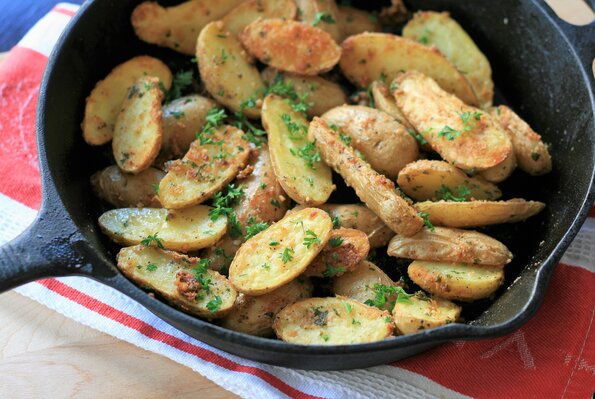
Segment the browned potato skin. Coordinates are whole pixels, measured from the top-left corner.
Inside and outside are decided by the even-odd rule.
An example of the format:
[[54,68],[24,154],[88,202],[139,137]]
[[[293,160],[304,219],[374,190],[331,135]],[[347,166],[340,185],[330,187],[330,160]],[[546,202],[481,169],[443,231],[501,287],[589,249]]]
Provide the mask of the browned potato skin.
[[264,18],[271,18],[294,19],[297,12],[297,8],[293,0],[248,0],[241,3],[222,18],[222,21],[230,32],[237,35],[250,23],[261,17]]
[[503,105],[491,108],[489,112],[500,124],[504,128],[511,138],[513,149],[516,156],[519,168],[527,173],[535,176],[545,174],[550,172],[552,168],[552,164],[551,157],[546,146],[541,139],[541,136],[537,133],[513,111],[507,106]]
[[314,118],[309,127],[309,133],[310,140],[315,140],[316,146],[319,150],[324,161],[343,177],[348,185],[353,187],[359,198],[394,231],[407,236],[413,235],[423,227],[423,221],[416,212],[402,197],[398,195],[393,182],[373,170],[367,163],[357,156],[352,148],[341,141],[337,132],[333,131],[322,118]]
[[[238,179],[237,183],[243,186],[244,195],[233,209],[240,224],[244,226],[250,218],[254,218],[255,222],[265,222],[270,224],[280,220],[288,209],[289,201],[284,191],[277,180],[272,167],[267,147],[263,144],[262,148],[251,151],[247,170],[253,170],[246,178]],[[228,268],[235,254],[244,240],[244,235],[232,238],[229,233],[214,246],[206,250],[204,257],[211,260],[210,268],[216,270],[224,270]],[[270,201],[278,200],[279,208]]]
[[165,175],[163,171],[151,167],[136,175],[123,173],[117,166],[113,165],[97,172],[91,176],[91,183],[98,196],[109,203],[118,208],[127,207],[162,207],[155,192],[154,188]]
[[392,179],[396,179],[399,172],[406,165],[416,160],[419,154],[417,142],[406,130],[405,126],[396,121],[393,117],[381,111],[369,107],[354,105],[345,105],[334,108],[322,115],[324,120],[337,126],[351,138],[351,146],[362,153],[374,170]]
[[511,262],[513,255],[502,243],[484,234],[478,232],[451,228],[435,227],[433,231],[429,229],[423,229],[412,237],[405,237],[397,235],[391,239],[387,251],[388,255],[400,258],[446,262],[452,262],[489,265],[501,267]]
[[528,201],[521,199],[513,199],[506,201],[483,201],[461,202],[449,202],[445,201],[433,202],[428,201],[416,203],[413,207],[420,212],[427,212],[431,223],[438,226],[459,227],[457,228],[478,227],[496,224],[520,222],[541,212],[546,207],[544,203],[536,201]]
[[[476,108],[467,105],[455,96],[441,89],[439,85],[429,77],[415,71],[410,71],[398,76],[394,81],[400,86],[393,92],[397,104],[408,120],[442,158],[460,168],[466,170],[484,170],[499,164],[507,158],[512,151],[512,144],[508,136],[496,121],[488,114]],[[480,115],[479,121],[470,115],[472,129],[468,131],[463,131],[463,124],[460,112],[476,113]],[[447,126],[462,133],[458,137],[452,140],[439,136],[440,130]]]
[[414,129],[412,125],[407,120],[403,113],[398,107],[393,96],[389,91],[388,87],[382,81],[376,80],[371,84],[374,103],[376,108],[388,114],[392,117],[396,119],[396,121],[404,126],[408,129]]
[[[358,230],[341,228],[332,230],[330,239],[326,246],[307,268],[303,275],[310,277],[329,277],[342,275],[343,273],[355,270],[368,255],[370,248],[367,236],[364,232]],[[344,270],[330,275],[327,271],[327,266],[336,269],[341,268]],[[334,240],[342,239],[342,242],[338,245],[333,245]]]
[[248,296],[244,294],[239,294],[233,309],[228,315],[221,320],[221,326],[228,329],[256,336],[269,337],[274,335],[273,324],[274,319],[278,312],[287,306],[299,300],[311,297],[313,290],[313,286],[309,279],[305,278],[298,278],[285,285],[278,288],[270,293],[259,296]]
[[348,6],[338,5],[337,22],[340,28],[341,34],[341,41],[345,40],[347,37],[365,32],[372,32],[381,31],[382,27],[378,21],[372,17],[375,17],[371,13]]
[[422,291],[419,291],[409,298],[409,301],[396,303],[392,313],[396,329],[402,335],[417,333],[423,330],[435,328],[448,324],[456,322],[460,316],[461,308],[457,305],[445,299],[429,296]]
[[497,165],[487,169],[479,172],[479,176],[490,182],[495,183],[499,183],[507,179],[513,173],[517,166],[517,159],[514,150],[514,143],[513,146],[513,151],[509,155],[504,161]]
[[302,75],[316,75],[330,70],[337,64],[341,55],[341,50],[329,34],[315,27],[303,24],[299,22],[279,19],[259,19],[246,27],[239,37],[248,52],[263,62],[277,69]]
[[330,16],[333,22],[318,21],[316,27],[330,34],[334,40],[339,44],[342,39],[342,30],[339,22],[339,11],[335,0],[294,0],[299,10],[298,14],[300,22],[309,25],[313,25],[316,19],[316,14],[322,12]]

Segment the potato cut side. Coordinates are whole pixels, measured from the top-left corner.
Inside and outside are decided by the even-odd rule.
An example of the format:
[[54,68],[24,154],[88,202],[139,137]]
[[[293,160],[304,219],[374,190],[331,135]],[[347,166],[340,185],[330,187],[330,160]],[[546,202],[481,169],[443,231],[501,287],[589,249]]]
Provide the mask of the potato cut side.
[[117,166],[113,165],[97,172],[91,176],[91,183],[95,191],[99,197],[116,207],[160,207],[161,205],[156,194],[155,189],[165,174],[163,171],[151,167],[135,175],[123,173]]
[[396,121],[404,126],[408,129],[413,129],[413,127],[407,120],[400,109],[398,107],[393,96],[390,92],[388,87],[381,81],[375,80],[371,85],[374,104],[377,109],[386,113],[395,119]]
[[295,0],[297,6],[299,10],[298,16],[299,21],[307,25],[314,26],[330,34],[334,40],[339,44],[342,39],[342,33],[341,26],[339,22],[339,11],[335,0]]
[[343,273],[355,270],[368,255],[370,247],[367,236],[364,232],[358,230],[341,228],[332,230],[330,239],[326,246],[308,267],[304,273],[305,276],[324,277],[330,277],[342,275]]
[[448,12],[421,11],[415,14],[413,18],[403,28],[403,37],[412,39],[428,46],[434,46],[443,53],[446,58],[464,75],[472,87],[482,108],[486,108],[492,105],[494,86],[491,76],[491,67],[487,59],[470,37],[455,20],[451,18]]
[[[372,263],[368,261],[362,261],[358,267],[354,270],[337,277],[333,278],[332,285],[333,291],[336,295],[350,298],[357,301],[364,303],[369,300],[374,300],[377,294],[376,285],[381,285],[389,287],[393,287],[398,285],[393,281],[382,270]],[[397,299],[395,295],[390,294],[384,308],[389,310],[393,302]]]
[[328,242],[332,228],[331,218],[324,211],[314,208],[307,208],[285,217],[280,221],[249,239],[241,246],[231,264],[229,271],[229,278],[237,290],[248,295],[262,295],[272,291],[294,279],[303,272]]
[[356,301],[346,298],[310,298],[295,303],[284,308],[277,316],[273,325],[277,337],[284,341],[297,344],[312,345],[337,345],[361,343],[379,341],[391,336],[394,328],[390,315],[387,311],[365,305]]
[[399,172],[404,166],[418,159],[418,146],[415,139],[407,132],[405,127],[388,114],[369,107],[354,105],[344,105],[331,109],[321,117],[326,120],[331,128],[339,133],[339,138],[344,142],[360,152],[375,171],[395,180]]
[[257,68],[253,65],[251,57],[248,55],[235,35],[229,32],[221,20],[209,24],[201,31],[196,44],[196,54],[200,75],[208,92],[220,103],[236,112],[242,111],[245,115],[251,118],[260,118],[260,107],[258,103],[253,107],[242,106],[248,99],[262,97],[260,93],[264,91],[264,85]]
[[191,0],[172,7],[163,7],[153,1],[146,1],[138,5],[134,10],[131,16],[131,22],[137,36],[146,42],[169,48],[184,54],[193,55],[195,50],[197,37],[201,31],[209,22],[218,20],[242,2],[242,0]]
[[304,76],[288,73],[284,73],[269,67],[263,70],[261,74],[264,81],[270,86],[277,82],[283,82],[283,84],[291,84],[296,93],[300,97],[305,97],[305,102],[312,104],[307,112],[310,117],[318,116],[332,108],[347,103],[348,99],[340,85],[327,79],[317,76]]
[[204,202],[234,179],[240,170],[246,165],[250,151],[250,144],[246,139],[243,131],[231,126],[225,125],[208,133],[203,133],[201,137],[192,143],[190,148],[182,160],[176,160],[167,164],[168,172],[159,184],[159,198],[164,207],[171,209],[184,208]]
[[293,20],[297,13],[297,8],[294,0],[249,0],[241,3],[223,17],[222,21],[227,29],[235,35],[240,34],[247,25],[260,18],[276,18]]
[[423,291],[419,291],[414,295],[409,297],[409,301],[404,301],[396,303],[392,313],[393,318],[396,328],[399,333],[404,335],[411,334],[425,330],[439,327],[448,324],[455,323],[460,316],[461,311],[461,307],[448,300],[426,295]]
[[202,130],[206,122],[206,117],[209,111],[217,106],[217,103],[210,99],[199,95],[189,95],[177,99],[163,106],[163,138],[160,152],[155,163],[161,165],[167,161],[180,158],[186,153],[189,148],[191,143],[196,139],[196,134]]
[[338,5],[337,23],[338,23],[341,33],[341,41],[350,36],[366,32],[372,32],[381,31],[382,28],[376,16],[369,12],[358,9],[350,6]]
[[514,152],[516,156],[519,168],[530,175],[542,175],[550,172],[552,168],[552,161],[546,144],[542,141],[541,136],[534,131],[531,127],[507,106],[502,105],[497,107],[491,108],[489,112],[507,132],[511,139]]
[[366,88],[374,81],[384,76],[387,82],[392,82],[398,74],[404,71],[416,70],[433,78],[444,90],[455,95],[464,102],[471,105],[478,105],[477,99],[471,87],[463,75],[436,49],[427,47],[414,41],[391,34],[379,33],[363,33],[347,38],[342,44],[342,54],[340,62],[341,69],[347,78],[359,87]]
[[[226,278],[215,271],[196,269],[201,259],[189,257],[175,252],[139,245],[120,249],[117,258],[117,265],[124,275],[143,288],[154,291],[173,305],[187,312],[200,317],[209,318],[221,318],[232,309],[237,296],[237,292]],[[200,276],[208,282],[207,287],[202,286],[196,279],[197,271],[201,271]]]
[[123,102],[121,110],[116,120],[112,144],[113,154],[118,167],[125,172],[137,174],[148,168],[158,155],[161,146],[163,130],[161,102],[163,98],[163,93],[158,87],[159,79],[154,77],[141,77],[129,89],[127,97]]
[[405,237],[397,235],[391,239],[388,248],[388,255],[400,258],[445,262],[455,262],[488,265],[496,267],[503,267],[512,260],[513,255],[504,244],[484,234],[474,231],[470,231],[451,228],[436,227],[432,229],[423,229],[412,237]]
[[472,301],[490,297],[501,285],[504,280],[504,273],[502,268],[461,263],[436,262],[422,261],[416,260],[409,265],[408,270],[408,274],[411,279],[424,290],[439,297],[453,300]]
[[143,243],[178,251],[186,252],[208,247],[218,241],[226,233],[227,221],[225,217],[221,217],[215,221],[210,220],[209,213],[211,207],[201,205],[181,210],[169,210],[161,208],[124,208],[111,210],[102,214],[99,219],[99,224],[103,232],[116,242],[126,246]]
[[303,115],[292,110],[288,102],[278,95],[271,95],[266,96],[263,107],[263,124],[268,134],[270,155],[273,167],[278,180],[285,191],[292,199],[299,203],[311,206],[325,203],[334,189],[331,170],[325,163],[321,162],[319,153],[314,144],[308,141],[307,135],[308,121]]
[[400,172],[397,181],[400,188],[410,197],[418,201],[431,200],[438,200],[442,199],[450,193],[458,198],[485,200],[495,200],[501,197],[502,194],[496,185],[486,181],[480,177],[471,177],[467,175],[462,171],[446,162],[442,161],[426,160],[419,160],[406,166]]
[[86,100],[84,119],[82,123],[83,136],[86,142],[91,145],[102,145],[111,141],[113,136],[116,120],[120,112],[122,103],[129,94],[129,88],[140,78],[144,76],[154,76],[158,78],[165,88],[169,90],[172,83],[172,74],[169,68],[161,61],[155,58],[147,56],[137,56],[117,66],[102,80],[98,82]]
[[414,234],[422,228],[423,220],[418,216],[416,211],[397,193],[394,183],[382,175],[374,171],[369,164],[356,155],[354,149],[341,140],[338,132],[331,129],[323,119],[315,118],[311,123],[309,129],[309,137],[314,140],[321,153],[323,160],[345,179],[346,183],[354,189],[359,198],[395,232],[408,236]]
[[273,322],[278,312],[287,306],[299,300],[311,297],[313,290],[313,286],[309,279],[303,278],[298,278],[266,294],[259,296],[249,296],[244,294],[240,294],[237,299],[234,308],[226,317],[222,319],[220,324],[225,328],[251,335],[258,336],[269,337],[274,335]]
[[513,146],[513,150],[505,160],[499,164],[492,167],[479,172],[479,176],[480,176],[489,182],[495,183],[499,183],[507,179],[513,173],[517,166],[517,161],[516,156],[514,152],[514,144]]
[[416,71],[411,71],[398,76],[395,82],[399,86],[393,92],[397,104],[408,120],[415,128],[429,143],[434,150],[445,160],[462,169],[469,170],[483,170],[499,164],[507,158],[512,151],[512,144],[509,137],[500,125],[487,113],[465,104],[457,97],[446,92],[431,78]]
[[420,212],[424,212],[428,213],[430,222],[438,226],[457,227],[463,228],[470,227],[477,227],[496,224],[511,223],[521,222],[541,212],[545,207],[544,203],[537,201],[529,201],[522,199],[513,199],[506,201],[484,201],[456,202],[446,201],[432,202],[426,201],[415,204],[414,207]]
[[322,30],[299,22],[279,19],[260,19],[247,26],[240,35],[240,39],[249,52],[262,62],[280,70],[305,75],[316,75],[330,70],[337,64],[341,55],[341,50],[330,35]]

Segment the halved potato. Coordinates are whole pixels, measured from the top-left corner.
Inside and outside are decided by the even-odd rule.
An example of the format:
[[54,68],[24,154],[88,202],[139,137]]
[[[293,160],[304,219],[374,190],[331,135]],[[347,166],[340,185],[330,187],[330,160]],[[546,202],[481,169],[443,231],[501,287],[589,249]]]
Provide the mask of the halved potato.
[[492,108],[489,112],[507,132],[511,139],[514,152],[520,169],[532,175],[542,175],[550,172],[552,168],[552,161],[547,147],[541,139],[541,136],[535,132],[532,128],[507,106],[502,105],[497,107]]
[[122,103],[129,93],[129,89],[137,79],[146,76],[153,76],[158,77],[168,91],[172,83],[172,74],[169,68],[161,61],[155,58],[147,56],[137,56],[117,66],[102,80],[98,82],[86,100],[84,119],[82,123],[83,137],[89,145],[102,145],[112,140],[116,120],[120,112]]
[[278,312],[287,306],[299,300],[311,297],[313,290],[313,286],[309,279],[305,278],[297,278],[289,283],[261,296],[248,296],[244,294],[240,294],[237,299],[234,308],[226,317],[222,319],[220,325],[228,329],[252,335],[267,337],[274,335],[273,322]]
[[338,41],[342,41],[348,37],[354,35],[366,32],[374,32],[381,31],[382,28],[378,20],[372,13],[349,6],[338,5],[337,23],[338,23],[341,33],[341,39]]
[[111,210],[102,214],[99,219],[99,225],[102,231],[117,243],[128,246],[143,243],[177,251],[186,252],[208,247],[216,242],[225,234],[227,226],[227,219],[222,217],[213,222],[209,216],[209,211],[213,208],[206,206],[200,205],[181,210],[169,210],[162,208],[123,208]]
[[[495,200],[501,197],[502,194],[496,185],[486,181],[480,177],[471,177],[467,175],[462,171],[446,162],[442,161],[428,160],[419,160],[405,166],[399,173],[397,181],[400,188],[410,197],[418,201],[442,199],[440,191],[445,187],[453,194],[469,200],[473,198],[481,200]],[[465,195],[459,195],[460,189],[467,189],[462,193]]]
[[325,277],[330,277],[342,275],[343,273],[355,270],[368,255],[370,247],[366,234],[360,230],[340,228],[331,231],[331,236],[328,243],[318,256],[313,261],[304,272],[304,276]]
[[339,20],[339,11],[335,0],[295,0],[299,11],[298,14],[299,20],[305,24],[314,26],[330,34],[334,40],[338,43],[342,40],[342,32]]
[[465,78],[437,49],[429,48],[412,40],[406,39],[392,34],[380,33],[364,33],[348,37],[342,44],[342,54],[340,62],[341,69],[348,79],[360,87],[366,88],[374,81],[384,76],[387,82],[393,82],[397,75],[404,71],[416,70],[433,78],[444,90],[457,96],[464,102],[471,105],[477,105],[478,101],[471,87]]
[[314,118],[309,127],[309,138],[315,141],[317,147],[320,151],[325,162],[332,167],[344,178],[346,183],[353,188],[360,199],[394,231],[407,236],[414,234],[422,228],[423,220],[418,216],[416,211],[398,194],[392,181],[374,171],[370,166],[357,155],[352,147],[345,144],[340,138],[338,132],[333,131],[322,118]]
[[215,271],[207,270],[201,273],[208,284],[206,288],[196,281],[197,266],[200,259],[176,253],[142,245],[132,247],[122,248],[117,255],[117,265],[123,274],[140,286],[147,289],[153,290],[169,302],[187,312],[205,318],[221,318],[232,309],[237,296],[237,292],[226,278]]
[[296,3],[292,0],[248,0],[241,3],[228,13],[221,19],[228,30],[235,35],[240,34],[247,25],[260,18],[278,18],[292,20],[295,18],[297,10]]
[[397,106],[394,97],[389,91],[388,87],[382,81],[376,80],[371,84],[371,90],[374,102],[376,108],[386,113],[395,119],[399,123],[403,125],[408,129],[413,129],[413,127],[407,120],[400,109]]
[[449,12],[422,11],[416,13],[403,29],[402,35],[406,38],[410,38],[423,44],[437,47],[445,56],[466,78],[472,87],[482,108],[486,108],[492,105],[494,86],[491,76],[491,67],[487,59],[470,37],[456,21],[450,17]]
[[262,97],[260,93],[264,91],[264,85],[257,68],[253,65],[251,57],[247,54],[236,36],[228,31],[222,21],[217,21],[209,24],[201,31],[196,44],[196,54],[200,75],[208,92],[220,103],[236,112],[241,111],[250,118],[260,118],[260,104],[258,103],[253,107],[242,107],[242,104],[250,98]]
[[210,134],[206,134],[192,143],[190,148],[182,160],[170,161],[167,166],[168,172],[159,184],[159,198],[164,207],[172,209],[184,208],[204,202],[235,178],[239,171],[246,165],[250,151],[250,144],[246,139],[243,131],[232,126],[224,125]]
[[[363,303],[369,300],[374,300],[377,293],[374,288],[377,284],[390,287],[398,286],[398,284],[391,280],[382,270],[372,263],[368,261],[362,261],[356,269],[334,278],[332,282],[333,286],[333,291],[336,295],[350,298]],[[390,294],[384,308],[389,310],[397,296]]]
[[396,328],[401,335],[412,334],[423,330],[435,328],[448,324],[455,323],[460,316],[461,311],[461,307],[448,300],[426,295],[422,290],[409,297],[409,301],[396,303],[394,308],[392,314]]
[[372,167],[376,171],[392,179],[396,179],[399,172],[404,166],[418,159],[418,146],[415,139],[407,132],[405,126],[396,121],[393,117],[381,111],[369,107],[354,105],[344,105],[332,109],[322,115],[332,129],[337,129],[340,139],[360,152]]
[[509,137],[500,125],[488,114],[465,104],[458,98],[441,89],[437,82],[417,71],[410,71],[398,76],[394,81],[399,87],[393,91],[397,105],[409,121],[443,159],[462,169],[469,170],[483,170],[499,164],[509,156],[512,150],[512,144]]
[[311,298],[296,302],[284,308],[276,317],[273,326],[277,337],[287,342],[308,345],[337,345],[361,343],[379,341],[391,336],[394,328],[391,317],[388,311],[368,306],[356,301],[346,298]]
[[127,97],[123,101],[121,110],[116,120],[112,144],[113,154],[118,167],[126,172],[136,174],[148,168],[158,155],[161,146],[163,131],[161,102],[164,96],[159,87],[159,78],[146,76],[139,78],[129,89]]
[[91,176],[91,183],[95,191],[99,197],[116,207],[160,207],[161,205],[157,197],[155,189],[165,174],[163,171],[151,167],[136,175],[123,173],[117,166],[113,165],[97,172]]
[[477,227],[496,224],[520,222],[541,212],[546,207],[544,203],[537,201],[529,201],[522,199],[512,199],[505,201],[483,201],[461,202],[442,201],[436,202],[425,201],[415,204],[414,207],[420,212],[424,212],[428,213],[430,222],[438,226],[459,227],[463,228],[470,227]]
[[267,66],[261,73],[262,78],[269,87],[275,82],[281,81],[285,84],[291,84],[296,93],[300,97],[305,97],[305,102],[311,104],[307,112],[309,117],[318,116],[332,108],[347,103],[348,99],[340,85],[327,79],[317,76],[304,76],[288,73],[281,72]]
[[202,29],[210,22],[221,18],[239,4],[243,0],[191,0],[172,7],[165,8],[153,1],[146,1],[138,5],[134,10],[131,16],[131,22],[137,36],[146,42],[169,48],[188,55],[194,55],[197,38]]
[[189,148],[191,143],[196,139],[196,134],[202,130],[206,122],[206,117],[209,111],[217,106],[217,103],[210,99],[199,95],[189,95],[177,99],[163,106],[163,138],[161,148],[156,164],[160,165],[169,160],[180,158],[186,153]]
[[308,123],[307,119],[300,113],[293,111],[289,103],[279,96],[271,94],[266,97],[263,105],[262,120],[268,135],[272,164],[278,181],[289,196],[298,203],[308,205],[319,205],[325,203],[334,189],[331,170],[325,163],[321,162],[316,147],[306,138]]
[[514,144],[513,146],[513,151],[509,155],[504,161],[497,165],[479,172],[479,175],[489,182],[499,183],[505,180],[513,173],[517,166],[517,161],[516,156],[514,152]]
[[307,208],[286,216],[280,221],[246,241],[240,248],[231,264],[229,271],[229,278],[238,291],[254,296],[266,294],[287,283],[302,273],[328,242],[332,228],[332,221],[326,212],[316,208]]
[[392,238],[388,246],[388,255],[400,258],[445,262],[457,262],[486,265],[491,265],[495,267],[503,267],[512,260],[513,255],[504,244],[484,234],[478,232],[451,228],[436,227],[432,229],[423,229],[412,237],[405,237],[398,235]]
[[408,268],[408,274],[411,279],[423,289],[439,297],[447,299],[466,301],[472,301],[489,297],[500,287],[504,280],[504,273],[502,268],[461,263],[436,262],[422,261],[416,260],[411,263]]
[[322,30],[299,22],[279,19],[260,19],[248,25],[240,35],[240,39],[249,52],[262,62],[280,70],[305,75],[315,75],[331,70],[337,63],[341,55],[341,50],[330,35]]

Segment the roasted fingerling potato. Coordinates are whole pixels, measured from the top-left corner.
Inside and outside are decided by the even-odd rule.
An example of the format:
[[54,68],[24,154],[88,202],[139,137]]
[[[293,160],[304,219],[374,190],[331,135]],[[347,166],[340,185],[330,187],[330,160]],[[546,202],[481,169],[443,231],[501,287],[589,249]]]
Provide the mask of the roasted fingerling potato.
[[295,18],[297,11],[296,3],[292,0],[248,0],[240,3],[232,10],[221,19],[227,29],[235,35],[240,34],[244,28],[254,21],[260,18],[276,18],[292,20]]
[[341,38],[340,42],[350,36],[366,32],[370,32],[381,31],[382,29],[377,17],[373,14],[350,6],[342,5],[338,5],[337,21],[341,34]]
[[375,80],[371,85],[371,92],[375,108],[386,113],[395,119],[399,123],[403,125],[407,129],[413,129],[413,127],[407,120],[400,109],[397,106],[394,98],[386,84],[379,80]]
[[299,21],[305,24],[316,27],[330,34],[331,37],[338,43],[340,43],[343,37],[342,26],[340,22],[340,15],[338,7],[335,0],[294,0],[298,8],[298,17]]
[[114,206],[119,208],[130,207],[161,207],[156,191],[160,181],[166,174],[161,170],[151,167],[135,175],[122,172],[117,166],[111,165],[91,176],[91,183],[96,194],[102,199]]
[[398,333],[403,335],[416,333],[425,330],[430,329],[457,322],[460,316],[461,311],[461,307],[448,300],[428,295],[421,291],[419,291],[405,301],[397,302],[392,312],[393,319]]
[[320,277],[329,277],[338,276],[349,271],[355,270],[368,255],[370,247],[366,234],[360,230],[339,228],[331,231],[331,236],[326,246],[307,268],[304,273],[305,276]]

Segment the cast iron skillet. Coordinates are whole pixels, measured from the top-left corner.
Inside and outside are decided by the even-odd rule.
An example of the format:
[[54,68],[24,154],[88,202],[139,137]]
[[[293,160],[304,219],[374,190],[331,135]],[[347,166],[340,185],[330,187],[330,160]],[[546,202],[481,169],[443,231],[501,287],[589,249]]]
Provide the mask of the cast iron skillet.
[[[474,38],[491,62],[501,102],[505,100],[525,118],[550,143],[554,161],[554,172],[542,178],[530,178],[517,171],[512,182],[504,187],[506,197],[520,196],[547,202],[547,209],[533,220],[495,231],[496,236],[504,240],[516,256],[515,262],[507,267],[507,288],[500,291],[495,301],[468,324],[454,324],[412,335],[393,338],[380,342],[348,346],[302,346],[236,333],[187,315],[150,296],[119,273],[114,264],[115,247],[99,232],[96,220],[102,210],[90,188],[89,176],[105,163],[99,151],[83,143],[80,129],[85,99],[95,83],[119,63],[137,54],[148,54],[177,62],[181,57],[172,52],[142,43],[135,37],[128,18],[138,0],[95,0],[86,3],[61,38],[50,58],[40,91],[37,118],[37,140],[43,187],[42,207],[34,224],[15,240],[0,249],[0,292],[30,281],[50,276],[81,275],[95,279],[129,296],[173,326],[213,346],[234,354],[266,363],[305,369],[340,369],[364,367],[387,363],[418,353],[441,342],[452,340],[496,337],[517,329],[533,315],[541,304],[550,278],[557,262],[581,226],[594,199],[595,122],[594,85],[590,64],[595,55],[595,25],[575,28],[559,20],[541,0],[474,1],[418,0],[408,2],[412,9],[448,10]],[[367,1],[361,6],[376,9],[381,3]]]

